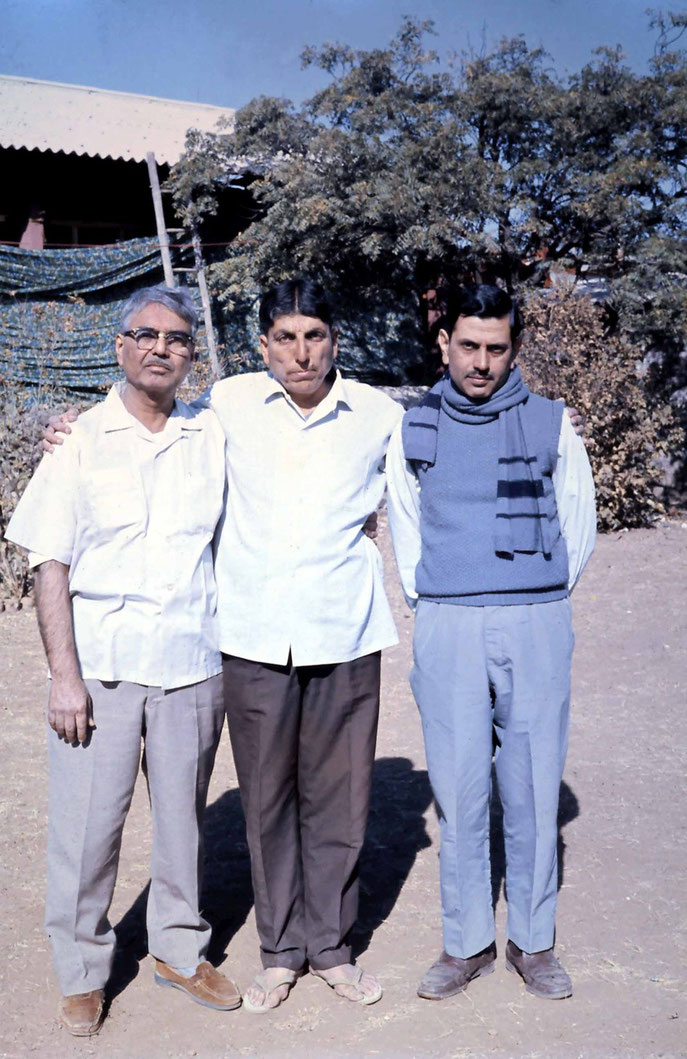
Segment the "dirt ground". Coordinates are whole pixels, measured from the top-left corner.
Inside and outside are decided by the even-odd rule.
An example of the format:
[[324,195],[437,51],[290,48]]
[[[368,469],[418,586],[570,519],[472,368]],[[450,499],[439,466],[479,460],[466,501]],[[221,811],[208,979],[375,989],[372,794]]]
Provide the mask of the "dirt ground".
[[[150,830],[144,784],[139,784],[127,825],[112,916],[120,942],[110,1014],[98,1038],[72,1039],[55,1021],[57,993],[42,924],[46,793],[43,712],[45,668],[32,611],[0,614],[0,745],[2,753],[0,903],[0,1057],[101,1056],[109,1059],[254,1056],[506,1057],[510,1059],[648,1059],[687,1056],[687,969],[685,687],[687,523],[675,519],[651,529],[604,536],[574,597],[576,636],[571,744],[561,798],[558,951],[574,980],[574,998],[550,1003],[531,997],[503,965],[505,908],[498,811],[493,814],[494,881],[500,958],[495,975],[475,981],[465,994],[437,1004],[416,997],[417,980],[441,950],[437,868],[437,824],[430,798],[418,719],[407,683],[413,623],[402,602],[383,526],[380,540],[402,643],[385,653],[383,701],[371,818],[363,861],[361,915],[356,944],[362,965],[380,975],[386,992],[378,1005],[363,1009],[337,997],[319,980],[305,977],[280,1009],[261,1018],[242,1011],[218,1013],[193,1004],[179,992],[155,988],[143,922]],[[214,775],[207,817],[206,912],[216,928],[212,958],[245,987],[258,965],[247,850],[229,741],[225,738]]]

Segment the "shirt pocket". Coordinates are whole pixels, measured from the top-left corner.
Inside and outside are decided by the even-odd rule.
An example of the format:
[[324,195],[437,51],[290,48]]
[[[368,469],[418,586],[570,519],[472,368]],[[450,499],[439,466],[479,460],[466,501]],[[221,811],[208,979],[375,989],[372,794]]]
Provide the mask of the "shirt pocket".
[[90,525],[99,532],[107,536],[125,529],[141,526],[145,522],[146,512],[142,485],[129,466],[123,465],[116,468],[92,470],[85,475],[83,482],[83,505]]

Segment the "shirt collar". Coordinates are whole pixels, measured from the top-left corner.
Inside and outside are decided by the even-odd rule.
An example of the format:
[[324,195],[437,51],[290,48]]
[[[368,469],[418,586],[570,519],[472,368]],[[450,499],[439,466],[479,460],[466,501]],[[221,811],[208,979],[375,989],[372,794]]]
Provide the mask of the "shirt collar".
[[134,423],[121,398],[121,393],[124,383],[120,381],[111,387],[103,403],[102,424],[103,431],[108,432],[133,428]]
[[[340,405],[344,406],[350,410],[352,406],[346,387],[346,383],[338,369],[335,373],[335,379],[329,392],[321,402],[311,412],[306,421],[310,423],[320,419]],[[282,384],[267,370],[263,375],[265,380],[265,403],[274,398],[281,396],[301,415],[301,413]]]
[[[121,380],[112,386],[103,403],[102,426],[104,431],[108,432],[135,428],[137,421],[129,412],[124,405],[121,395],[125,384],[125,380]],[[196,412],[183,402],[175,399],[173,408],[169,418],[180,422],[174,424],[174,435],[178,434],[182,430],[201,430],[202,426]]]

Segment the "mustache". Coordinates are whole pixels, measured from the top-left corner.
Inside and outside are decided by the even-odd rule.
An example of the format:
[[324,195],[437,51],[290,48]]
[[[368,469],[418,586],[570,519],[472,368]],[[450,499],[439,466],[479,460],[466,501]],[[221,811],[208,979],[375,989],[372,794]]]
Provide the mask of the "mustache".
[[152,366],[158,366],[162,367],[166,370],[170,371],[172,370],[172,366],[166,362],[158,358],[152,358],[150,359],[146,359],[143,364],[143,367]]

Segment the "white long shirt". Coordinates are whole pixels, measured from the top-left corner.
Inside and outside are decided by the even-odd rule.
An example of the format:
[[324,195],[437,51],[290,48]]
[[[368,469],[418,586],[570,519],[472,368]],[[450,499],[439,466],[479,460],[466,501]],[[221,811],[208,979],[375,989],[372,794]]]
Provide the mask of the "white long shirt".
[[[567,547],[569,570],[568,586],[571,591],[593,551],[596,532],[596,519],[593,477],[583,441],[574,431],[568,415],[563,413],[559,438],[557,463],[552,478],[560,526]],[[421,554],[420,518],[421,490],[419,481],[411,462],[405,459],[400,424],[392,436],[387,457],[388,511],[395,555],[403,590],[409,606],[413,607],[418,599],[415,584],[415,573]]]
[[290,654],[294,666],[310,666],[347,661],[397,643],[397,635],[384,590],[381,558],[375,544],[361,531],[367,516],[376,509],[383,496],[385,454],[391,433],[403,414],[401,408],[386,395],[366,385],[337,376],[328,396],[307,416],[302,413],[279,382],[266,372],[237,375],[214,384],[209,394],[210,403],[225,430],[229,501],[215,554],[221,651],[265,664],[287,664]]
[[104,681],[123,680],[172,689],[196,682],[220,672],[212,546],[213,536],[223,508],[225,485],[224,435],[212,411],[191,409],[178,400],[163,431],[153,435],[127,411],[115,386],[102,403],[81,415],[62,445],[43,458],[16,509],[5,536],[33,553],[33,563],[53,559],[68,566],[76,648],[83,676]]

